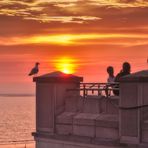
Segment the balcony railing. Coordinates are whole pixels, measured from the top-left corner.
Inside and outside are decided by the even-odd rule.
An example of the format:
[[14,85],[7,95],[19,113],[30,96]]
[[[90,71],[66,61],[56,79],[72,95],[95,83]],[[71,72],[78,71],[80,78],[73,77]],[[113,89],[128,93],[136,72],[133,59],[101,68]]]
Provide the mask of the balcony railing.
[[119,83],[80,83],[80,87],[79,88],[71,89],[66,90],[69,91],[79,91],[81,95],[81,97],[82,95],[84,99],[85,98],[89,95],[95,95],[99,96],[102,95],[108,97],[111,95],[115,95],[113,94],[113,90],[119,90]]

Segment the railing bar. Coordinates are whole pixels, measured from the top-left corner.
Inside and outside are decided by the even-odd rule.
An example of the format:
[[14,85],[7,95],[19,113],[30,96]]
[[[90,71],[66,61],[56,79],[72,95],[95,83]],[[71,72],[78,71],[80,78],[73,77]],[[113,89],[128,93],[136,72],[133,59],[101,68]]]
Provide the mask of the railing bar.
[[100,84],[100,85],[113,84],[120,84],[118,82],[114,82],[112,83],[80,83],[81,86],[81,84],[84,85],[82,84],[89,85],[95,85]]
[[[90,91],[97,91],[100,90],[98,91],[105,90],[107,89],[105,88],[93,89],[86,88],[82,89],[83,88],[79,89],[67,89],[67,91],[83,91],[81,90]],[[109,88],[106,90],[120,90],[117,88],[112,88],[114,89]]]

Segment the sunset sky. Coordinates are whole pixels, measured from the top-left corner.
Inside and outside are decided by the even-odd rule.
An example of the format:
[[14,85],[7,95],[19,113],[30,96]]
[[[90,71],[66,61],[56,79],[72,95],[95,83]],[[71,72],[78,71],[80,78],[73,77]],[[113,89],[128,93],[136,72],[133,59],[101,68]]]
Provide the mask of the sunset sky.
[[121,66],[124,61],[129,61],[132,65],[132,72],[148,68],[146,61],[148,57],[148,0],[20,0],[0,0],[0,78],[0,93],[34,93],[34,85],[31,78],[27,76],[30,70],[34,65],[35,62],[40,62],[40,74],[48,73],[54,71],[59,70],[67,72],[68,70],[77,75],[84,76],[84,80],[88,82],[95,82],[106,81],[107,74],[106,73],[106,67],[110,65],[114,66],[116,74],[121,68]]

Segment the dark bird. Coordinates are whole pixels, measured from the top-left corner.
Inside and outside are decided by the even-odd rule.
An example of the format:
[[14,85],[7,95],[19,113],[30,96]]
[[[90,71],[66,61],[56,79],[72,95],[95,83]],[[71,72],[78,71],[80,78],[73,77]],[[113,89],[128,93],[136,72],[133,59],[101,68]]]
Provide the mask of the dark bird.
[[32,69],[28,75],[31,76],[37,74],[39,71],[39,67],[37,66],[41,63],[36,62],[35,65],[34,69],[33,67]]

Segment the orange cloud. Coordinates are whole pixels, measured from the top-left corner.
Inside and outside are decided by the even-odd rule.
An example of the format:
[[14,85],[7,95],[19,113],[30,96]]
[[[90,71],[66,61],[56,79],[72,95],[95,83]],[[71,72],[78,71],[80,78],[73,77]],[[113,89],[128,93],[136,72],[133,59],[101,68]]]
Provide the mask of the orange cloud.
[[106,6],[119,8],[123,8],[138,7],[148,7],[148,2],[147,1],[139,0],[89,0],[91,3],[95,5]]
[[102,44],[119,45],[126,46],[130,46],[143,45],[148,44],[148,35],[146,34],[128,34],[130,33],[124,34],[115,34],[111,33],[101,34],[97,34],[93,33],[95,34],[66,34],[48,35],[42,35],[27,37],[13,37],[7,38],[1,37],[0,40],[0,44],[3,45],[21,45],[36,44],[40,44],[45,45],[43,44],[50,45],[72,45],[81,45]]
[[147,1],[139,0],[130,0],[132,1],[126,0],[89,0],[85,1],[73,0],[33,0],[29,1],[23,0],[22,1],[16,0],[1,0],[0,3],[0,15],[16,16],[20,16],[25,19],[34,20],[41,22],[52,22],[57,21],[67,23],[72,23],[70,22],[77,23],[82,23],[88,21],[98,20],[98,19],[102,18],[97,11],[98,10],[103,8],[101,7],[110,8],[146,8],[148,7],[148,3]]
[[102,19],[98,17],[88,16],[50,16],[50,17],[46,15],[41,15],[39,16],[29,17],[25,17],[25,19],[34,20],[42,22],[52,22],[52,21],[56,22],[69,23],[73,22],[74,23],[84,23],[86,21],[92,21]]

